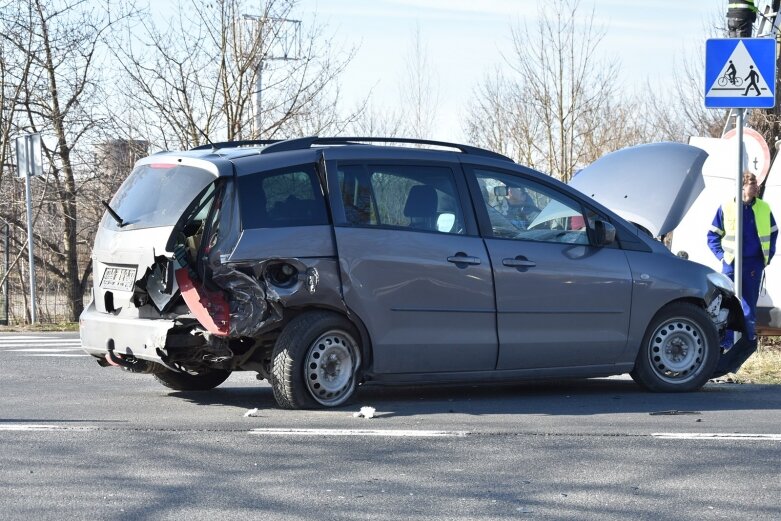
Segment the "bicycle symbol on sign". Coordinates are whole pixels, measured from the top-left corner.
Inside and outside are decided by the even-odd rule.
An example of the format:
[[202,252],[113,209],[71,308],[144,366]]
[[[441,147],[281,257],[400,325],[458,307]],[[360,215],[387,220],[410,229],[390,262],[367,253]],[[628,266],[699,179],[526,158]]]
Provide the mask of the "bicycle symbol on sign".
[[739,87],[742,85],[743,79],[737,76],[737,70],[732,60],[729,60],[729,65],[726,70],[723,76],[718,78],[718,86],[723,87],[729,83],[734,86]]
[[726,86],[728,83],[736,87],[741,87],[744,80],[737,76],[732,78],[726,74],[718,78],[718,86],[722,87]]

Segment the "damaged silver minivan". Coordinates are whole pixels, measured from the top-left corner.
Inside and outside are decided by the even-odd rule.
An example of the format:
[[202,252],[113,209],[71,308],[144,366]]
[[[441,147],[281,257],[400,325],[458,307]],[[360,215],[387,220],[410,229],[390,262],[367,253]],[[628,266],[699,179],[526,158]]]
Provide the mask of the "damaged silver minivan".
[[[526,379],[605,376],[629,372],[638,383],[653,391],[690,391],[700,388],[712,374],[720,355],[719,334],[726,328],[744,330],[743,315],[729,279],[705,267],[673,256],[661,243],[579,191],[492,152],[464,145],[390,138],[307,138],[272,143],[238,142],[216,144],[182,152],[165,152],[141,160],[110,202],[97,232],[93,254],[94,300],[80,318],[82,347],[101,364],[154,375],[163,385],[176,390],[208,390],[221,384],[234,371],[254,371],[270,382],[277,403],[284,408],[336,407],[346,402],[362,383],[397,384],[488,382]],[[706,154],[688,145],[671,145],[681,176],[698,175]]]

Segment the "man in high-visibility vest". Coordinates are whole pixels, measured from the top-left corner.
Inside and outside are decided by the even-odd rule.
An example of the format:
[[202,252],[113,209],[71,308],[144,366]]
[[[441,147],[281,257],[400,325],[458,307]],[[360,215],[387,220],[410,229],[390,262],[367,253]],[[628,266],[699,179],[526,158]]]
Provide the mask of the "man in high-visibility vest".
[[[758,189],[756,178],[753,173],[745,172],[743,178],[743,187],[741,208],[743,223],[742,246],[742,295],[749,341],[756,347],[755,332],[756,311],[763,271],[775,254],[776,241],[778,230],[775,220],[768,204],[757,197]],[[722,261],[722,271],[734,281],[734,261],[736,254],[736,221],[738,206],[734,199],[723,204],[717,211],[707,235],[709,247],[717,258]],[[730,337],[722,346],[728,348],[733,344]]]
[[757,9],[754,0],[728,0],[727,22],[728,36],[731,38],[751,38],[753,25],[756,18]]

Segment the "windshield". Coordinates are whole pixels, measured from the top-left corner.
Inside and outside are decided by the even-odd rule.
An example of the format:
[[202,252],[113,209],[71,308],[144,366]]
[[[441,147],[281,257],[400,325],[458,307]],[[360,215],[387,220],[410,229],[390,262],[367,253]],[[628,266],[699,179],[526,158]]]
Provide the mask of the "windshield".
[[[192,167],[163,164],[151,164],[137,167],[125,181],[115,195],[110,204],[112,208],[126,224],[121,230],[171,226],[175,225],[188,206],[203,189],[215,180],[215,176],[207,171]],[[116,230],[120,228],[117,221],[105,214],[103,225]]]

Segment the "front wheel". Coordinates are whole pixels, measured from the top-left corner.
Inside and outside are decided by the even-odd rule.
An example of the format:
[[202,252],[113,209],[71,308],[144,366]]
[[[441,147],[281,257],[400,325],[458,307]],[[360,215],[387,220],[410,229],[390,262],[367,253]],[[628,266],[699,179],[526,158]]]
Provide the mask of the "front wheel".
[[649,325],[642,342],[631,377],[638,383],[647,389],[656,392],[683,392],[697,390],[705,384],[714,370],[720,355],[720,348],[716,327],[702,308],[691,303],[675,303],[667,306],[657,313]]
[[344,404],[353,394],[357,385],[357,373],[361,362],[358,332],[350,322],[338,314],[324,311],[304,313],[292,320],[284,329],[278,338],[273,351],[271,383],[275,399],[280,407],[288,409],[299,409],[323,407],[334,407]]
[[212,369],[204,370],[198,373],[177,372],[166,369],[165,371],[154,374],[155,378],[163,385],[171,389],[179,391],[204,391],[213,389],[223,383],[230,376],[231,371],[219,369]]

